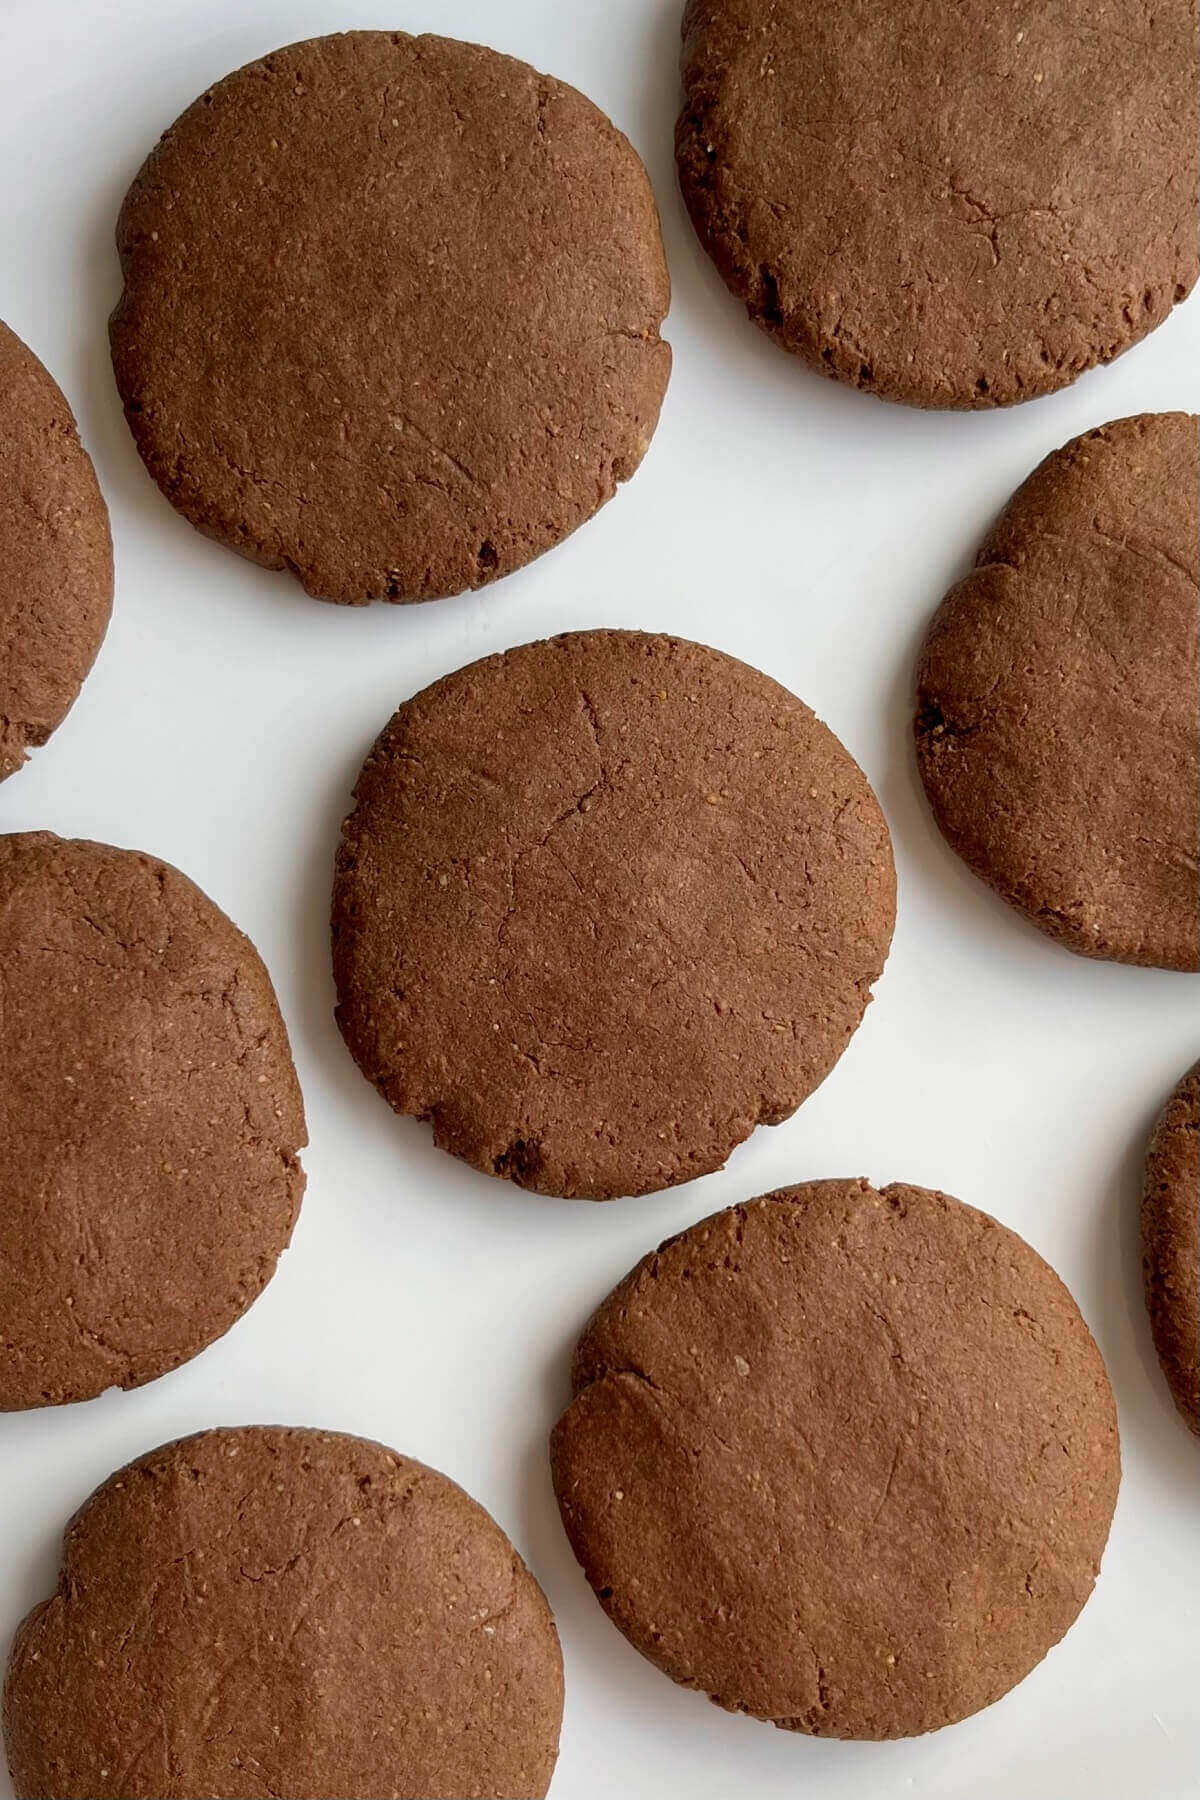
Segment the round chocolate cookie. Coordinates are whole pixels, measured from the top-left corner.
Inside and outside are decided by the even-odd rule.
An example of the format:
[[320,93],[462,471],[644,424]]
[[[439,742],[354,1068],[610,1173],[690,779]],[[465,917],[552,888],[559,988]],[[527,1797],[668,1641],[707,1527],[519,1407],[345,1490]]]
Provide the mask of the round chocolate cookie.
[[1095,1582],[1118,1491],[1120,1462],[1115,1406],[1101,1356],[1063,1283],[1027,1244],[987,1215],[944,1195],[896,1184],[878,1192],[865,1181],[812,1182],[714,1215],[648,1255],[595,1312],[574,1354],[573,1399],[552,1433],[552,1475],[572,1549],[607,1613],[632,1644],[675,1681],[706,1692],[719,1705],[813,1735],[874,1740],[915,1735],[959,1720],[1001,1697],[1040,1661],[1076,1619]]
[[1048,934],[1089,957],[1187,970],[1200,968],[1200,781],[1197,421],[1184,413],[1128,418],[1089,432],[1047,458],[1017,492],[982,547],[974,572],[952,590],[933,621],[918,666],[916,736],[920,772],[941,831],[970,868]]
[[600,630],[532,643],[447,676],[399,708],[363,767],[339,852],[332,912],[339,1024],[358,1065],[397,1111],[432,1120],[436,1142],[480,1169],[544,1193],[595,1198],[647,1192],[715,1170],[758,1123],[781,1123],[828,1073],[859,1023],[887,954],[894,922],[895,880],[888,830],[866,779],[836,738],[798,699],[751,667],[678,638]]
[[135,1387],[177,1366],[226,1331],[264,1287],[290,1237],[304,1184],[297,1152],[306,1140],[302,1105],[284,1026],[267,973],[253,947],[216,906],[177,870],[144,854],[36,833],[0,837],[0,1018],[3,1024],[0,1106],[4,1149],[0,1166],[0,1412],[90,1398],[110,1386]]
[[1186,297],[1197,276],[1196,0],[841,0],[687,0],[683,26],[684,106],[676,133],[682,190],[698,234],[726,282],[776,342],[832,376],[888,399],[933,407],[990,407],[1053,391],[1136,343]]
[[272,1794],[280,1800],[460,1800],[461,1796],[536,1797],[546,1794],[556,1759],[563,1698],[561,1659],[553,1619],[538,1585],[492,1517],[447,1478],[378,1444],[331,1432],[249,1427],[204,1432],[157,1450],[109,1478],[68,1526],[58,1590],[27,1617],[14,1643],[4,1693],[5,1736],[15,1788],[20,1800],[191,1800],[197,1794],[231,1800]]
[[486,48],[432,36],[362,31],[295,44],[230,75],[201,97],[164,136],[133,184],[117,227],[125,288],[110,325],[115,374],[141,456],[168,499],[200,530],[268,568],[290,570],[311,594],[342,603],[424,600],[478,587],[527,563],[591,517],[638,466],[656,425],[672,359],[658,332],[670,298],[656,205],[644,167],[624,136],[576,90]]
[[38,359],[8,327],[0,322],[0,386],[6,399],[6,420],[0,431],[0,781],[23,765],[28,749],[44,743],[72,706],[103,640],[111,610],[114,570],[107,510],[66,398]]
[[1200,1436],[1200,1066],[1197,1062],[1181,1080],[1159,1118],[1149,1145],[1142,1202],[1143,1275],[1146,1297],[1156,1348],[1175,1401],[1191,1430]]

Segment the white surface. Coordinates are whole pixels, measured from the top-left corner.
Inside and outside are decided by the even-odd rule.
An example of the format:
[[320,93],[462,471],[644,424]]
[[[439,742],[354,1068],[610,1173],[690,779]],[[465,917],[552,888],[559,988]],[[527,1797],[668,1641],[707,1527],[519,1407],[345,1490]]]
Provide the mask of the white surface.
[[[184,1369],[134,1394],[0,1419],[0,1638],[51,1585],[65,1517],[113,1467],[170,1437],[218,1422],[318,1423],[378,1437],[451,1473],[504,1523],[546,1587],[564,1638],[568,1699],[554,1799],[822,1795],[822,1800],[969,1795],[976,1800],[1177,1800],[1200,1793],[1200,1452],[1173,1412],[1154,1361],[1137,1282],[1136,1209],[1143,1142],[1159,1102],[1200,1047],[1200,986],[1187,976],[1086,963],[1040,937],[969,876],[934,832],[908,748],[913,655],[930,613],[1008,493],[1043,454],[1084,428],[1141,409],[1200,405],[1200,302],[1192,300],[1143,346],[1059,396],[997,414],[932,416],[883,405],[813,376],[751,328],[700,252],[675,189],[672,152],[679,0],[414,0],[386,7],[304,0],[0,0],[0,314],[42,355],[73,401],[112,511],[118,572],[114,624],[75,712],[28,769],[0,788],[0,830],[43,827],[147,849],[180,864],[252,935],[273,971],[309,1108],[308,1193],[293,1246],[262,1299],[225,1339]],[[161,499],[135,456],[110,379],[104,321],[120,287],[111,238],[120,196],[159,132],[214,78],[281,43],[354,24],[438,30],[491,42],[579,85],[627,130],[651,167],[676,288],[668,330],[677,362],[660,429],[641,473],[598,518],[539,564],[480,595],[414,608],[334,609],[202,540]],[[470,658],[569,626],[669,629],[715,644],[772,673],[815,706],[864,765],[887,809],[900,868],[900,926],[876,1002],[840,1066],[791,1122],[756,1134],[722,1173],[665,1195],[599,1207],[524,1196],[434,1151],[426,1128],[395,1118],[354,1069],[333,1024],[326,912],[334,840],[362,754],[397,702]],[[567,1392],[567,1348],[592,1307],[642,1252],[707,1212],[798,1178],[859,1174],[940,1186],[992,1211],[1049,1257],[1073,1289],[1106,1354],[1120,1406],[1127,1475],[1097,1594],[1066,1641],[1015,1693],[980,1717],[921,1741],[875,1746],[814,1742],[725,1714],[656,1674],[607,1622],[572,1560],[551,1496],[544,1439]]]

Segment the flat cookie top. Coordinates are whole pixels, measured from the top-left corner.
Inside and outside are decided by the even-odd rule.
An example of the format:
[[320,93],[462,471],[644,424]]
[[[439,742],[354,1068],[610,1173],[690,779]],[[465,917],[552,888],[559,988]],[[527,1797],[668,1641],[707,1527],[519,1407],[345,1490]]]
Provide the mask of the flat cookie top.
[[1157,1122],[1148,1150],[1142,1205],[1143,1267],[1146,1299],[1157,1351],[1173,1395],[1190,1429],[1200,1436],[1200,1061],[1183,1076]]
[[28,749],[44,743],[72,705],[102,643],[112,607],[113,565],[107,510],[67,401],[39,360],[6,325],[0,322],[0,391],[4,395],[5,419],[0,434],[0,782],[24,764]]
[[975,571],[951,592],[933,621],[918,667],[917,753],[923,781],[943,833],[971,868],[1036,924],[1078,952],[1106,959],[1187,970],[1200,968],[1200,813],[1198,529],[1200,470],[1196,420],[1181,412],[1124,419],[1081,436],[1046,459],[1018,491],[982,547]]
[[716,1169],[757,1124],[785,1119],[832,1068],[859,1023],[886,956],[894,921],[895,879],[887,828],[864,776],[834,736],[795,696],[741,662],[683,639],[598,630],[531,644],[459,670],[403,705],[380,737],[361,775],[339,854],[333,913],[339,1024],[358,1063],[397,1111],[432,1119],[437,1142],[479,1168],[545,1193],[596,1198],[650,1191]]
[[1194,0],[790,0],[689,0],[684,17],[684,107],[676,135],[681,184],[697,231],[728,284],[776,341],[832,376],[890,399],[936,407],[990,407],[1053,391],[1135,343],[1189,293],[1197,275],[1197,30]]
[[720,1704],[813,1735],[873,1739],[910,1736],[959,1720],[995,1700],[1025,1676],[1067,1630],[1092,1591],[1115,1503],[1120,1462],[1114,1402],[1100,1355],[1066,1288],[1030,1246],[988,1216],[944,1195],[895,1184],[878,1193],[863,1180],[808,1183],[715,1215],[661,1246],[612,1292],[587,1326],[573,1358],[574,1399],[555,1427],[551,1446],[555,1486],[570,1542],[605,1610],[635,1647],[675,1680],[706,1692]]
[[227,1330],[263,1288],[291,1235],[304,1183],[297,1153],[306,1140],[302,1105],[285,1030],[267,973],[249,940],[178,870],[140,853],[34,833],[0,837],[0,1016],[4,1023],[4,1057],[0,1069],[0,1411],[89,1398],[112,1386],[135,1387],[179,1365]]
[[552,1617],[539,1587],[491,1516],[444,1476],[377,1444],[329,1432],[251,1427],[204,1432],[158,1450],[110,1478],[67,1528],[58,1592],[27,1617],[14,1644],[4,1695],[5,1734],[18,1796],[82,1794],[105,1800],[191,1800],[195,1796],[424,1800],[545,1795],[554,1768],[562,1707],[562,1663]]
[[272,569],[290,569],[310,593],[333,601],[422,600],[477,587],[526,563],[587,520],[637,467],[652,435],[668,377],[671,352],[658,336],[670,291],[656,207],[643,165],[623,135],[578,91],[488,49],[432,36],[359,31],[294,45],[232,74],[200,98],[166,134],[131,187],[117,230],[126,286],[110,325],[116,377],[140,452],[165,495],[200,530]]

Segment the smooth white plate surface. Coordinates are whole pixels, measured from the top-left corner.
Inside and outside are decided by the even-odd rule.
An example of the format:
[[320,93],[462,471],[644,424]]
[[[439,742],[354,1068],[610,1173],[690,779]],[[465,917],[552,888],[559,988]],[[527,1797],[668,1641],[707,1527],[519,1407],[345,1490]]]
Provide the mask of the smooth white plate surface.
[[[118,574],[113,626],[80,702],[46,748],[0,791],[0,830],[47,828],[146,849],[181,865],[250,933],[271,968],[291,1032],[310,1118],[309,1189],[294,1243],[264,1296],[226,1338],[174,1376],[82,1406],[0,1418],[0,1638],[52,1584],[65,1518],[116,1465],[173,1436],[220,1422],[316,1423],[377,1437],[448,1472],[495,1513],[542,1579],[563,1633],[568,1699],[554,1800],[819,1796],[824,1800],[1136,1800],[1200,1795],[1200,1450],[1171,1409],[1140,1302],[1136,1213],[1143,1146],[1154,1112],[1200,1046],[1200,981],[1181,975],[1088,963],[1046,941],[972,879],[937,836],[918,786],[909,741],[911,666],[929,615],[1011,490],[1044,454],[1085,428],[1137,410],[1200,406],[1200,300],[1192,299],[1146,343],[1060,395],[996,414],[928,415],[882,404],[812,375],[751,327],[698,248],[675,188],[672,148],[680,0],[398,0],[390,7],[317,0],[0,0],[0,313],[40,354],[72,399],[112,511]],[[411,608],[334,609],[204,540],[175,515],[143,471],[121,416],[106,353],[106,316],[120,289],[112,232],[121,195],[158,135],[211,80],[282,43],[353,25],[437,30],[494,44],[580,86],[624,128],[647,160],[659,197],[676,294],[667,329],[677,360],[659,432],[640,474],[598,518],[538,564],[480,595]],[[466,660],[561,629],[601,624],[675,631],[729,650],[791,686],[829,722],[869,773],[890,818],[900,873],[900,925],[877,999],[840,1066],[790,1123],[757,1133],[722,1173],[659,1197],[597,1206],[527,1197],[434,1151],[426,1128],[395,1119],[355,1070],[333,1024],[326,921],[333,845],[361,756],[398,701]],[[1052,1261],[1074,1291],[1107,1357],[1120,1408],[1127,1473],[1097,1594],[1063,1645],[1014,1693],[982,1716],[923,1740],[878,1746],[812,1741],[725,1714],[657,1674],[609,1625],[572,1560],[551,1495],[544,1440],[567,1391],[567,1350],[591,1308],[642,1252],[705,1213],[797,1179],[852,1174],[939,1186],[995,1213]]]

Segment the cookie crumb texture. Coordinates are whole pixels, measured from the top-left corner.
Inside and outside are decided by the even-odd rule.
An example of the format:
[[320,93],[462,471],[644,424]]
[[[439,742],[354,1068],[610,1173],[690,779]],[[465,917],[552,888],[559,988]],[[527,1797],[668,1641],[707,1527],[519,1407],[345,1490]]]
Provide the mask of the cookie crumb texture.
[[688,0],[683,28],[684,105],[676,133],[680,183],[697,232],[726,282],[775,341],[831,376],[891,400],[932,407],[992,407],[1050,392],[1121,353],[1160,323],[1193,286],[1197,276],[1197,15],[1194,0],[845,0]]
[[1200,1437],[1200,1066],[1197,1062],[1182,1079],[1159,1118],[1149,1146],[1142,1203],[1143,1268],[1146,1300],[1157,1352],[1176,1404],[1191,1430]]
[[264,1287],[290,1237],[304,1187],[298,1152],[306,1140],[302,1105],[285,1031],[268,975],[252,946],[216,906],[176,869],[143,854],[36,833],[0,838],[0,1015],[5,1025],[0,1076],[0,1411],[87,1399],[112,1386],[135,1387],[181,1364],[227,1330]]
[[757,1124],[782,1122],[829,1072],[858,1025],[886,956],[895,919],[895,878],[887,827],[864,776],[834,736],[798,699],[760,673],[710,648],[650,634],[598,630],[527,645],[453,673],[399,708],[364,767],[339,852],[333,911],[339,1025],[359,1065],[397,1111],[433,1121],[436,1142],[476,1167],[545,1193],[600,1199],[658,1189],[716,1169]]
[[1077,952],[1098,958],[1184,970],[1200,968],[1200,600],[1198,554],[1200,467],[1196,418],[1175,412],[1128,418],[1090,432],[1049,456],[1017,492],[980,551],[975,570],[949,594],[933,621],[918,667],[916,741],[921,776],[942,833],[971,869],[1043,930]]
[[9,328],[0,322],[0,388],[5,398],[5,420],[0,432],[0,782],[24,764],[29,749],[44,744],[74,703],[102,642],[110,617],[113,583],[112,548],[106,507],[66,398],[38,359]]
[[479,587],[527,563],[591,517],[638,466],[655,428],[672,358],[658,331],[670,299],[657,210],[643,165],[623,135],[576,90],[486,48],[431,36],[356,31],[290,46],[229,76],[203,95],[164,136],[130,189],[117,229],[125,286],[110,325],[115,374],[140,454],[169,501],[200,530],[270,569],[289,569],[312,595],[344,603],[423,600]]
[[282,1800],[465,1800],[469,1796],[524,1800],[546,1794],[556,1757],[563,1696],[558,1636],[540,1588],[490,1516],[446,1477],[374,1443],[320,1431],[255,1427],[205,1432],[166,1446],[115,1474],[68,1526],[58,1590],[25,1619],[13,1647],[4,1694],[4,1734],[19,1800],[251,1800],[267,1794]]
[[614,1290],[586,1327],[573,1359],[574,1398],[552,1433],[552,1472],[572,1549],[608,1615],[636,1648],[676,1681],[707,1693],[719,1705],[817,1736],[881,1740],[920,1734],[972,1715],[1018,1683],[1065,1633],[1092,1592],[1115,1504],[1120,1468],[1115,1406],[1102,1359],[1073,1301],[1053,1271],[1020,1239],[986,1215],[943,1195],[898,1184],[877,1192],[863,1180],[805,1184],[718,1214],[664,1244]]

